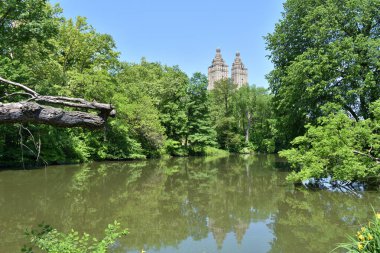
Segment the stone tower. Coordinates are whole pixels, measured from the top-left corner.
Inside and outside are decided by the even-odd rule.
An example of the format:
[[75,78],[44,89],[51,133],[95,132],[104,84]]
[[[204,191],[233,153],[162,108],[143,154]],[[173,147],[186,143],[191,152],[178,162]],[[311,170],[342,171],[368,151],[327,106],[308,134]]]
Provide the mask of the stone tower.
[[248,85],[248,69],[246,68],[245,67],[241,60],[239,51],[238,53],[237,51],[236,56],[234,62],[232,65],[232,69],[231,72],[232,82],[237,85],[237,88],[241,88],[244,85]]
[[223,79],[227,79],[228,77],[228,66],[224,61],[221,55],[221,51],[220,49],[216,49],[216,54],[212,62],[212,64],[208,69],[208,90],[212,90],[214,87],[215,82],[220,80]]

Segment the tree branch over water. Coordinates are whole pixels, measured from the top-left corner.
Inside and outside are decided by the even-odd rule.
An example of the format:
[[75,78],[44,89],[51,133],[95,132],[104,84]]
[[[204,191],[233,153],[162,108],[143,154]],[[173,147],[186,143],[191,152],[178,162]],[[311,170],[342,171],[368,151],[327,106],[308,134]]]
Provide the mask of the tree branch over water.
[[[26,95],[30,97],[26,100],[12,103],[0,103],[0,124],[21,123],[45,124],[54,126],[65,127],[101,128],[106,122],[108,117],[114,117],[116,113],[114,107],[110,104],[99,103],[95,101],[91,102],[81,98],[74,98],[59,96],[45,96],[39,94],[25,85],[8,80],[0,77],[0,82],[4,83],[8,85],[15,86],[23,90],[25,92],[15,92],[10,94],[6,94],[0,98],[1,99],[17,95]],[[51,104],[66,107],[95,110],[99,112],[98,115],[91,113],[79,111],[70,111],[46,105],[44,104]]]

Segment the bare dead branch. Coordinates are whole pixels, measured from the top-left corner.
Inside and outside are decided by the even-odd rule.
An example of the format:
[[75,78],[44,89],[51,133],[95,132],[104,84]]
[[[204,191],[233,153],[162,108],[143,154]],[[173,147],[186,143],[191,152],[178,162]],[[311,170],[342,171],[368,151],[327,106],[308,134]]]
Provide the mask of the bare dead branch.
[[375,157],[369,154],[365,153],[355,150],[352,152],[357,155],[365,156],[369,158],[378,163],[380,163],[380,158]]
[[112,105],[95,102],[89,102],[83,99],[77,98],[73,98],[57,96],[37,96],[34,101],[62,105],[70,107],[89,109],[93,109],[103,111],[112,111],[113,109]]
[[24,90],[32,95],[37,97],[38,95],[38,93],[24,85],[19,83],[8,80],[1,77],[0,76],[0,81],[8,84],[16,86]]
[[26,96],[31,96],[33,99],[33,95],[29,93],[21,92],[16,92],[9,94],[5,93],[5,96],[1,97],[0,96],[0,100],[1,100],[5,98],[19,95]]

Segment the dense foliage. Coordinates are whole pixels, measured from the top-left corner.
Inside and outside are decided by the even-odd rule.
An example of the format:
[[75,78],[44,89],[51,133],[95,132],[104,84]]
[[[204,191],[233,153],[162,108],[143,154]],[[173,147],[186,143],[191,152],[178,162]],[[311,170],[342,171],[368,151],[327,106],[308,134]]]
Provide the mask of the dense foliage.
[[273,108],[275,112],[277,135],[277,147],[287,148],[292,144],[293,148],[280,153],[289,160],[296,170],[288,179],[298,181],[309,179],[318,180],[322,178],[330,178],[337,181],[351,182],[358,181],[368,181],[379,183],[379,120],[377,112],[379,107],[380,87],[380,0],[351,0],[347,1],[329,0],[288,0],[284,5],[283,17],[277,25],[274,32],[266,37],[268,48],[271,52],[270,58],[276,67],[268,76],[273,97]]
[[361,181],[368,181],[379,184],[380,159],[376,158],[380,156],[380,100],[371,106],[374,115],[374,119],[362,120],[358,122],[348,116],[340,110],[331,113],[318,119],[318,125],[314,126],[310,125],[306,126],[307,130],[306,135],[295,138],[292,142],[294,148],[279,152],[297,169],[288,178],[293,181],[300,181],[309,179],[330,178],[333,180],[342,180],[346,182]]
[[[0,160],[3,165],[14,164],[57,163],[94,160],[135,159],[160,156],[165,153],[178,156],[218,153],[214,148],[220,148],[235,152],[259,150],[273,152],[274,148],[273,134],[266,130],[274,126],[271,121],[270,97],[265,89],[250,87],[238,90],[227,80],[220,82],[229,84],[228,94],[224,94],[222,87],[211,93],[207,90],[207,77],[200,73],[196,73],[190,78],[176,66],[171,67],[158,63],[147,62],[143,57],[140,63],[126,63],[119,60],[115,43],[110,35],[98,33],[82,16],[74,19],[65,19],[59,6],[52,6],[45,0],[36,0],[14,1],[0,1],[0,76],[8,79],[26,84],[41,94],[78,97],[115,105],[118,117],[109,120],[107,126],[101,131],[92,131],[81,129],[54,128],[49,126],[24,125],[0,125]],[[4,103],[28,99],[19,94],[10,96],[16,89],[0,83],[0,100]],[[225,107],[221,108],[217,103],[225,99]]]
[[[115,104],[117,117],[109,120],[103,131],[90,131],[82,129],[68,129],[29,125],[0,125],[0,164],[19,163],[56,163],[101,160],[139,159],[167,154],[177,156],[217,154],[217,148],[239,153],[262,152],[275,152],[293,145],[292,149],[280,153],[292,163],[295,171],[289,178],[294,181],[324,178],[347,181],[378,181],[379,143],[378,112],[380,92],[380,79],[379,0],[352,0],[348,1],[326,0],[288,0],[284,5],[283,17],[276,26],[275,31],[266,37],[267,43],[275,68],[268,76],[271,93],[265,89],[247,85],[238,89],[229,78],[219,81],[211,91],[207,91],[207,77],[197,72],[190,78],[178,67],[149,62],[143,58],[140,63],[126,63],[119,60],[115,43],[110,35],[98,33],[82,16],[75,19],[65,19],[59,6],[52,6],[45,0],[0,1],[0,76],[27,84],[42,94],[70,96]],[[0,83],[1,103],[24,100],[22,94],[8,95],[16,90]]]
[[380,55],[379,47],[380,25],[380,0],[351,0],[347,1],[329,0],[288,0],[284,5],[283,17],[276,26],[274,32],[266,37],[268,50],[272,51],[270,57],[275,67],[268,77],[274,98],[274,108],[278,119],[277,124],[281,131],[279,138],[282,147],[288,146],[291,139],[303,134],[305,130],[304,126],[309,123],[316,123],[318,117],[324,115],[320,106],[332,102],[340,105],[344,111],[357,120],[371,118],[369,105],[380,97],[379,73]]
[[276,132],[274,123],[275,121],[271,106],[271,97],[266,89],[253,86],[244,86],[237,89],[230,79],[226,79],[215,83],[215,88],[211,92],[211,114],[217,133],[217,139],[219,146],[232,152],[249,152],[255,150],[265,152],[275,152],[275,144]]

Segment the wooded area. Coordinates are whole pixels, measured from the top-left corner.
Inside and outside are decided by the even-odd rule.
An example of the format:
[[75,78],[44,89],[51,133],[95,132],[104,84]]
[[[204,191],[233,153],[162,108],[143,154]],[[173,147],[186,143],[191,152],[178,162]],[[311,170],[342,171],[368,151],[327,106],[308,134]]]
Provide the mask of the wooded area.
[[[227,79],[218,82],[212,91],[207,91],[207,77],[199,72],[189,77],[177,66],[172,67],[150,62],[143,58],[139,63],[120,62],[115,43],[110,35],[99,33],[82,18],[65,19],[59,6],[52,6],[43,0],[0,1],[0,63],[1,121],[13,124],[0,125],[0,162],[6,164],[10,161],[20,161],[21,153],[25,159],[33,164],[35,159],[32,135],[37,134],[41,140],[41,155],[48,163],[79,162],[94,160],[114,160],[159,157],[165,154],[176,156],[216,154],[221,149],[236,153],[279,152],[294,166],[294,173],[288,178],[293,181],[330,177],[334,180],[357,181],[378,181],[380,168],[378,161],[380,154],[379,132],[380,110],[380,71],[379,67],[380,5],[379,0],[313,1],[289,0],[285,2],[283,18],[276,24],[275,31],[265,37],[274,69],[268,74],[269,90],[251,85],[238,89]],[[56,128],[51,126],[100,128],[104,131],[91,131],[80,128]],[[22,153],[19,135],[23,136],[22,144],[29,147],[28,152]],[[16,123],[30,123],[27,131]],[[49,124],[39,126],[34,123]]]

